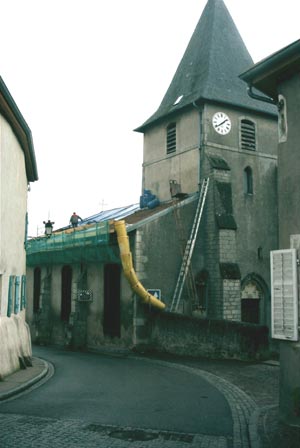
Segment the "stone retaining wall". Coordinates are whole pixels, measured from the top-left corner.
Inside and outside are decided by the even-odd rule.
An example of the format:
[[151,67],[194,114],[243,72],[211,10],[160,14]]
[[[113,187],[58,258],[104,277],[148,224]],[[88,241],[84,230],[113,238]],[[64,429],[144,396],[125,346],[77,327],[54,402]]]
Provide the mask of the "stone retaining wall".
[[150,347],[159,352],[165,352],[174,354],[214,358],[251,360],[266,359],[270,354],[268,331],[267,327],[251,324],[222,320],[202,319],[166,312],[159,314],[153,314],[149,324],[150,343]]

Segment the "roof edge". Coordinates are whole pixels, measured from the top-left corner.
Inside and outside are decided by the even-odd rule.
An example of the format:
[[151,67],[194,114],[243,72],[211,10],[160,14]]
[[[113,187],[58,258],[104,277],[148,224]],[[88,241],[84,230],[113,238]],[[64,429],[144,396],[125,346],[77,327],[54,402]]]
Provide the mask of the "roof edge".
[[[0,75],[0,111],[3,115],[8,121],[12,128],[21,146],[25,156],[26,173],[27,173],[28,180],[32,182],[38,180],[38,174],[36,161],[33,142],[32,135],[31,131],[23,116],[9,91],[2,77]],[[5,105],[1,100],[1,96],[5,103]],[[23,130],[24,136],[21,135]]]
[[259,83],[264,80],[272,74],[278,76],[282,76],[286,72],[291,61],[298,64],[300,67],[300,39],[299,39],[285,47],[272,54],[256,64],[245,72],[239,75],[240,79],[241,79],[249,85],[257,86],[255,87],[259,89]]
[[175,110],[173,110],[166,114],[158,117],[151,122],[151,117],[142,125],[132,130],[135,132],[143,133],[149,128],[157,125],[163,121],[165,121],[186,109],[189,108],[195,107],[194,104],[198,104],[197,105],[205,103],[216,104],[220,104],[227,105],[234,108],[235,107],[245,110],[254,112],[261,115],[266,115],[272,117],[277,117],[277,111],[274,105],[274,112],[260,109],[253,106],[254,107],[239,104],[231,101],[225,101],[223,100],[218,102],[217,100],[206,97],[203,96],[194,101],[179,108]]

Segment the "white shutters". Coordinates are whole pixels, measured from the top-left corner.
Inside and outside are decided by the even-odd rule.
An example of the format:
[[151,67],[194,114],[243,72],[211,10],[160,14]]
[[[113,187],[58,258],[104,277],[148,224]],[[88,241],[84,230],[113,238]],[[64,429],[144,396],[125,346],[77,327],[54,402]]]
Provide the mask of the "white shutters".
[[271,299],[272,315],[272,338],[279,339],[294,341],[298,341],[298,296],[297,273],[297,258],[296,249],[289,249],[285,250],[271,251],[271,283],[272,295]]

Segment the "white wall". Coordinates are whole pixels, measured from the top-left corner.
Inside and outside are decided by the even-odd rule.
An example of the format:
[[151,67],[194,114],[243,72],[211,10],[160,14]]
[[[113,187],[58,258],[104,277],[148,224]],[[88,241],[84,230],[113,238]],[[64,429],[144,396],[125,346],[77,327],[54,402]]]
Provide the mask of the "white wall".
[[25,315],[24,310],[17,315],[7,319],[8,289],[10,276],[21,276],[26,274],[26,255],[24,246],[25,236],[25,225],[27,205],[27,180],[24,153],[8,122],[0,115],[0,246],[1,250],[0,255],[0,352],[1,358],[0,375],[6,375],[19,368],[18,355],[23,352],[29,357],[31,352],[30,339],[24,319]]

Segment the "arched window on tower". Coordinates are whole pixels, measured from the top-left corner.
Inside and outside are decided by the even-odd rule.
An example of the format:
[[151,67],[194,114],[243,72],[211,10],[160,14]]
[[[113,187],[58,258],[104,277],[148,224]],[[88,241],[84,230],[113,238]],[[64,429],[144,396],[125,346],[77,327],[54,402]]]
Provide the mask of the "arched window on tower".
[[254,194],[253,193],[253,175],[251,167],[250,168],[249,166],[244,169],[243,177],[244,187],[244,193],[250,195]]
[[256,149],[256,126],[254,122],[248,119],[242,119],[240,123],[240,141],[241,149],[246,150],[255,151]]
[[166,150],[167,154],[170,154],[176,151],[176,123],[171,123],[167,126],[166,131]]
[[197,294],[197,302],[194,307],[195,309],[199,309],[203,311],[207,309],[208,293],[208,287],[209,275],[207,271],[206,270],[202,270],[196,275],[195,279],[195,283]]

